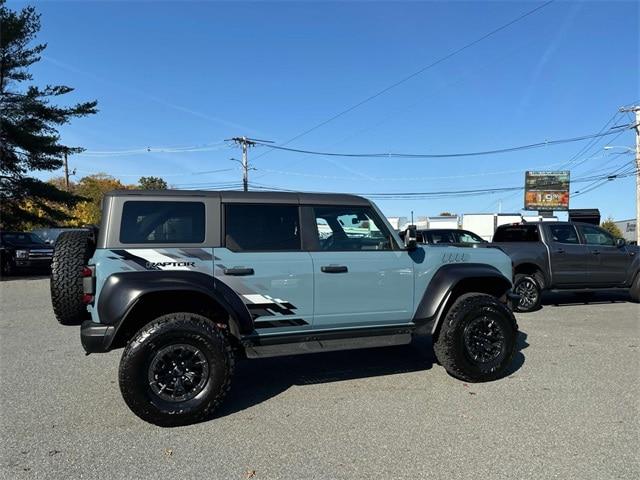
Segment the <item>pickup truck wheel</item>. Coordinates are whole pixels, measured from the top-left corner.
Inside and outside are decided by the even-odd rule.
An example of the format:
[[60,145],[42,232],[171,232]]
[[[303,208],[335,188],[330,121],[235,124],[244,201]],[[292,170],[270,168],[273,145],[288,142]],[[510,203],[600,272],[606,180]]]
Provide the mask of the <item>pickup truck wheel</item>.
[[516,274],[514,281],[513,292],[520,296],[520,300],[513,308],[518,312],[531,312],[539,309],[541,304],[542,296],[541,280],[537,274]]
[[141,329],[125,348],[119,367],[119,382],[122,395],[129,408],[141,419],[157,425],[167,427],[185,425],[203,420],[215,410],[228,392],[234,367],[234,355],[226,334],[205,317],[191,313],[172,313],[160,317]]
[[629,293],[632,300],[633,301],[637,303],[640,303],[640,273],[638,273],[633,284],[630,289]]
[[79,325],[87,316],[86,306],[83,302],[83,287],[82,270],[87,264],[93,253],[93,245],[90,239],[90,232],[86,230],[72,230],[74,231],[63,232],[58,238],[56,242],[51,267],[50,288],[53,310],[59,323],[63,325]]
[[464,381],[475,382],[489,381],[501,376],[511,363],[516,348],[517,323],[511,311],[494,297],[485,294],[471,293],[458,298],[447,313],[438,336],[434,344],[434,351],[439,362],[449,374]]
[[7,277],[13,275],[15,272],[15,264],[13,259],[11,258],[7,258],[2,264],[2,275]]

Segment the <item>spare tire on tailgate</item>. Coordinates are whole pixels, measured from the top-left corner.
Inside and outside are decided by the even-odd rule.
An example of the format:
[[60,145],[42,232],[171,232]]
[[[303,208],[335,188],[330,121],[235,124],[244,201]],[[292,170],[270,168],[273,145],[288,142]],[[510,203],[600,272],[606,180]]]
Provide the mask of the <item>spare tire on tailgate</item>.
[[87,310],[83,300],[83,280],[82,275],[83,269],[87,264],[95,249],[92,232],[88,230],[72,230],[61,234],[56,241],[51,268],[50,289],[53,308],[57,321],[63,325],[79,325],[87,316]]

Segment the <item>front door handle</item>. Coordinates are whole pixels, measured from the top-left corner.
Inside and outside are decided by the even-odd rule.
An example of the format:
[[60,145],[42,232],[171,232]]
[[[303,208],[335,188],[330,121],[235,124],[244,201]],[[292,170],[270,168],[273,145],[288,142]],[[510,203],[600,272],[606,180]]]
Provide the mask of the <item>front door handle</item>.
[[595,250],[591,252],[595,255],[599,255],[601,252],[599,250]]
[[255,273],[253,268],[241,267],[235,267],[231,268],[226,268],[224,269],[224,273],[225,275],[236,276],[243,276],[254,275],[254,272]]
[[561,248],[560,248],[556,250],[555,253],[562,254],[566,253],[565,252],[565,250]]
[[348,268],[347,266],[339,265],[330,265],[326,266],[321,266],[321,271],[325,273],[344,273],[348,272]]

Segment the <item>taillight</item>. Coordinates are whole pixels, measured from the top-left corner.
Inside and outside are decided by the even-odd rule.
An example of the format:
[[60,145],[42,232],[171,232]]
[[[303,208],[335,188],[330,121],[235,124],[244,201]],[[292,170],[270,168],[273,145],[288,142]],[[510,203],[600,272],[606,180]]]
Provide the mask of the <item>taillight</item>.
[[84,266],[82,269],[81,274],[83,291],[82,302],[87,305],[91,305],[94,303],[94,299],[96,290],[96,279],[94,275],[95,271],[95,266]]

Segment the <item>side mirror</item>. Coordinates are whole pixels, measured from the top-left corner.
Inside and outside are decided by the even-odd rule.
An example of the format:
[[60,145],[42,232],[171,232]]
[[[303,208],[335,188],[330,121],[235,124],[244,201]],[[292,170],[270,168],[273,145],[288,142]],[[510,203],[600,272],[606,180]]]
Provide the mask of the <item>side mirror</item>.
[[617,247],[622,247],[626,245],[626,240],[623,238],[616,238],[615,243]]
[[404,245],[407,250],[412,250],[416,249],[417,245],[417,229],[415,225],[409,225],[406,230],[404,236]]

